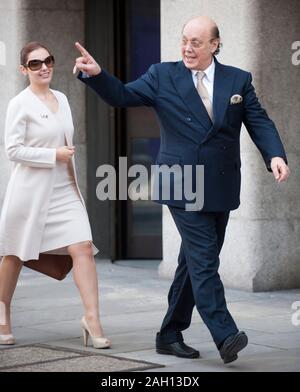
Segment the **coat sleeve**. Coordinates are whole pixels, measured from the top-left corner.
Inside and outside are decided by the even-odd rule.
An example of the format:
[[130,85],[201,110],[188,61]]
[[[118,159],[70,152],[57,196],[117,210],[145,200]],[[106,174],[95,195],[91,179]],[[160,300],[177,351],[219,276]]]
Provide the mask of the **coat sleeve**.
[[5,125],[5,148],[9,160],[21,163],[27,166],[45,168],[53,168],[56,164],[56,148],[29,147],[24,145],[26,130],[26,115],[21,103],[15,100],[11,100],[8,106]]
[[124,84],[118,79],[103,69],[99,75],[91,77],[85,77],[81,72],[78,77],[83,82],[90,87],[107,103],[112,106],[117,107],[144,106],[154,106],[158,88],[158,80],[156,66],[152,65],[144,75],[132,82]]
[[261,153],[266,165],[268,171],[272,172],[270,164],[273,157],[281,157],[287,162],[285,151],[278,132],[274,123],[268,116],[265,110],[264,110],[259,102],[252,84],[252,77],[249,72],[244,94],[244,112],[243,121],[251,138]]

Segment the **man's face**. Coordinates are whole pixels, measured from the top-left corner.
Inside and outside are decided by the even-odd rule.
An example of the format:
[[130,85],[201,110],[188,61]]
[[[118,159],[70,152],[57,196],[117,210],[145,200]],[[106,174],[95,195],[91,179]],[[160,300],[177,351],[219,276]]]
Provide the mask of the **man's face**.
[[207,68],[210,64],[212,60],[212,56],[218,45],[218,39],[212,39],[212,30],[211,26],[202,25],[198,22],[192,21],[187,24],[184,28],[182,35],[181,47],[182,59],[186,67],[190,69],[203,70]]

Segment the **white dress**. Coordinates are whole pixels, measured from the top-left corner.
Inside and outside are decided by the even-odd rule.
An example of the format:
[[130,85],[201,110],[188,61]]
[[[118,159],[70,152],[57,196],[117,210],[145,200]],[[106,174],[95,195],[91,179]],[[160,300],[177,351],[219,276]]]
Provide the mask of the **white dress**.
[[[39,253],[44,253],[67,254],[66,246],[72,244],[84,241],[92,241],[92,236],[89,222],[86,210],[82,203],[77,189],[73,172],[71,166],[63,162],[56,162],[55,170],[55,180],[50,201]],[[61,125],[57,131],[60,133],[59,147],[66,145],[63,129]]]
[[[28,87],[10,101],[7,112],[5,131],[5,147],[8,157],[12,162],[12,170],[1,211],[0,224],[0,257],[7,255],[14,255],[25,261],[34,259],[38,261],[40,253],[68,254],[66,246],[85,241],[92,241],[91,228],[83,199],[78,186],[74,156],[68,164],[56,161],[56,148],[72,144],[74,130],[71,112],[66,96],[58,91],[51,90],[58,100],[59,108],[56,113],[52,113],[46,105]],[[98,249],[93,245],[93,254],[98,253]]]

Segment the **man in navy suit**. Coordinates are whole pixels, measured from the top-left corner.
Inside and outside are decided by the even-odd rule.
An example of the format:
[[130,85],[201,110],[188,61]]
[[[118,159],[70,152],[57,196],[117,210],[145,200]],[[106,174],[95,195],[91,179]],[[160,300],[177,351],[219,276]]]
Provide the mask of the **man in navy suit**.
[[[173,197],[168,200],[159,197],[158,202],[167,204],[182,239],[176,273],[168,295],[169,306],[156,340],[157,353],[174,355],[187,358],[199,358],[199,352],[184,343],[182,333],[191,323],[192,312],[195,305],[201,317],[208,328],[224,362],[236,361],[238,352],[247,345],[248,339],[245,333],[239,330],[227,308],[223,286],[218,273],[219,259],[230,211],[238,208],[240,201],[240,131],[243,122],[253,141],[261,153],[268,171],[272,172],[278,183],[286,180],[289,174],[285,152],[278,133],[275,126],[259,103],[253,87],[251,74],[240,69],[220,64],[215,58],[220,46],[219,29],[211,18],[201,16],[192,19],[183,27],[181,49],[182,61],[164,63],[152,65],[146,73],[137,80],[124,85],[121,81],[106,72],[82,46],[75,43],[82,56],[76,59],[76,67],[81,71],[79,78],[94,90],[103,99],[112,106],[124,107],[145,105],[153,107],[159,119],[161,134],[161,143],[157,161],[158,165],[191,165],[192,169],[199,165],[204,165],[204,201],[202,210],[187,211],[187,201],[184,196],[179,200]],[[197,177],[194,170],[192,176],[192,183],[194,188]]]

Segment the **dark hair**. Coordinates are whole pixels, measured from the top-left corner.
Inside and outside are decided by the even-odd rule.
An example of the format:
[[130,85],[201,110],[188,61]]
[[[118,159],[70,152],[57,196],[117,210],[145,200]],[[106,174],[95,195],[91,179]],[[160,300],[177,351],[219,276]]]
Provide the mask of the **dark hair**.
[[27,43],[21,50],[20,55],[20,64],[22,65],[26,65],[28,58],[29,54],[33,51],[42,48],[48,51],[49,55],[50,53],[50,52],[48,48],[44,45],[38,42],[35,41]]
[[222,43],[220,41],[220,35],[219,30],[217,26],[214,26],[212,30],[212,35],[213,35],[212,39],[219,39],[219,43],[217,48],[215,52],[214,51],[214,55],[218,55],[220,52],[220,48],[222,47]]

